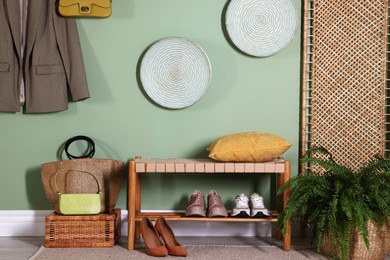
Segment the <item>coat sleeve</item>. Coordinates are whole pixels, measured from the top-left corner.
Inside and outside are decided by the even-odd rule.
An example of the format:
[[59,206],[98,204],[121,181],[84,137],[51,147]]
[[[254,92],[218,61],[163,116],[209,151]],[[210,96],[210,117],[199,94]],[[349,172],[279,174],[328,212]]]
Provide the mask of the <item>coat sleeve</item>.
[[78,32],[76,21],[74,18],[66,18],[59,15],[54,10],[53,16],[56,38],[58,46],[63,63],[66,75],[68,85],[71,95],[73,101],[79,101],[90,97],[86,76]]

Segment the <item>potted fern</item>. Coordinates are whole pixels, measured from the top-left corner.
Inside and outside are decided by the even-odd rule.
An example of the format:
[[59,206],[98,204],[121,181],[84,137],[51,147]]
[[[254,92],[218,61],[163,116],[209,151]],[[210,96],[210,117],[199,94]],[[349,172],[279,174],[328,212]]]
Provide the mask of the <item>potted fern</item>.
[[[318,146],[314,146],[306,152],[300,162],[309,166],[309,171],[293,177],[281,187],[278,192],[281,193],[291,188],[290,198],[286,207],[279,216],[278,225],[285,232],[284,223],[290,220],[294,221],[298,219],[312,226],[312,234],[317,243],[318,251],[322,250],[326,255],[339,256],[343,259],[352,258],[366,259],[383,259],[390,251],[390,227],[389,223],[390,213],[390,158],[377,155],[366,164],[355,171],[336,162],[325,148]],[[357,252],[355,244],[358,238],[364,246],[365,253]],[[374,248],[382,251],[374,253]],[[337,249],[332,251],[330,247]],[[361,254],[365,254],[365,258]]]

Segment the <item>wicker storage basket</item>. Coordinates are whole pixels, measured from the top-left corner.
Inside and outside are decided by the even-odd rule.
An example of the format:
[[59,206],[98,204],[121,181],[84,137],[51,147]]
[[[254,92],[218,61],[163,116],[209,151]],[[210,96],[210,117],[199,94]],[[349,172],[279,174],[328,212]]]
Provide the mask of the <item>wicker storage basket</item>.
[[[370,245],[370,250],[367,249],[361,235],[358,234],[357,229],[350,237],[348,256],[348,259],[369,260],[383,260],[390,252],[390,221],[386,222],[384,226],[378,226],[369,221],[367,225]],[[336,256],[340,256],[340,252],[338,248],[328,237],[324,237],[322,247],[322,252],[326,255],[331,257]]]
[[54,212],[45,217],[45,247],[113,247],[120,237],[121,223],[121,209],[114,209],[111,214],[88,215],[78,216],[69,216],[59,215]]

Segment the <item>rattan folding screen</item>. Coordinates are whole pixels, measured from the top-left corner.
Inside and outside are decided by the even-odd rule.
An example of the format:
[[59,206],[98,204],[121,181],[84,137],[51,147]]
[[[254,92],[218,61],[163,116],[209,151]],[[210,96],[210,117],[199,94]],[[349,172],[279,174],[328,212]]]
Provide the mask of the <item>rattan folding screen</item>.
[[387,150],[387,114],[389,110],[388,100],[389,95],[387,70],[389,57],[388,0],[304,0],[303,15],[303,45],[302,94],[301,155],[313,144],[321,145],[328,149],[333,155],[336,161],[340,163],[355,169],[366,162],[375,154],[384,154]]

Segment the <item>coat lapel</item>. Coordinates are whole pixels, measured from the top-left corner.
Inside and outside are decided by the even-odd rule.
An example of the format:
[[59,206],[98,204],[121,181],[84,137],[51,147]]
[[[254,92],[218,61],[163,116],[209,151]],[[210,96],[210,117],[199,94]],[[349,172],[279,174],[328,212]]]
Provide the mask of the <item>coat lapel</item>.
[[[31,51],[35,41],[35,36],[37,32],[38,28],[38,23],[40,18],[43,5],[46,1],[47,6],[48,5],[52,2],[49,0],[30,0],[28,4],[27,32],[26,43],[26,57],[29,57]],[[11,1],[16,1],[14,0],[8,0]]]
[[17,54],[19,58],[21,57],[20,48],[21,37],[20,30],[20,12],[19,1],[17,0],[5,0],[8,16],[9,21],[12,35],[14,44],[17,51]]

